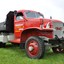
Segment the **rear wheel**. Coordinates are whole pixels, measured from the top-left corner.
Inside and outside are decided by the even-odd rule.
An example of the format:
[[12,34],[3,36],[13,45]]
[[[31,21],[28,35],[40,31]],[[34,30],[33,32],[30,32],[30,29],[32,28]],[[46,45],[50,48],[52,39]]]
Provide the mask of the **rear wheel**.
[[52,49],[54,53],[64,53],[64,49],[60,47],[53,47]]
[[44,56],[45,48],[44,41],[40,38],[35,36],[31,36],[33,37],[29,37],[26,41],[25,46],[26,53],[29,58],[31,58],[38,59],[43,57]]
[[4,43],[0,42],[0,48],[2,48],[6,46],[6,43]]

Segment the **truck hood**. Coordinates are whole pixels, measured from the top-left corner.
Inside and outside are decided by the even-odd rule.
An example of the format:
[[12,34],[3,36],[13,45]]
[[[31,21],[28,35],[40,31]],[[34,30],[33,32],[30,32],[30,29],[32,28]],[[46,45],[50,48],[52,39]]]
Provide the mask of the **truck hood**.
[[64,23],[62,21],[54,19],[43,19],[45,23],[50,22],[59,22]]
[[63,23],[63,22],[59,20],[49,19],[43,19],[43,22],[44,28],[50,28],[48,27],[53,28],[53,23]]
[[25,24],[25,29],[29,28],[33,28],[38,27],[36,28],[41,28],[41,26],[42,24],[42,27],[47,28],[47,29],[49,28],[45,26],[51,25],[50,26],[51,29],[52,27],[53,22],[62,22],[58,20],[48,19],[28,19],[27,23],[26,21]]

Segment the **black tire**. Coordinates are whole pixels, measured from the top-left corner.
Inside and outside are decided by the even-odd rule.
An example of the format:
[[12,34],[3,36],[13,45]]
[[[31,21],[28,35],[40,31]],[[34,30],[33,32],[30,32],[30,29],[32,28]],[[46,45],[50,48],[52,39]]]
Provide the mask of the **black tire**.
[[4,43],[0,42],[0,48],[5,48],[6,44],[7,43]]
[[52,49],[54,53],[64,53],[64,49],[60,47],[53,47]]
[[20,44],[20,49],[25,49],[25,42],[21,43]]
[[[25,46],[26,53],[29,58],[35,59],[39,59],[43,57],[44,57],[45,47],[44,42],[41,38],[34,36],[29,37],[26,41]],[[32,39],[33,40],[36,42],[37,42],[38,46],[38,51],[35,52],[38,52],[34,55],[30,55],[30,53],[28,51],[28,47],[29,43]],[[33,43],[34,43],[35,42],[33,42]],[[36,46],[37,46],[37,45],[36,44]],[[33,50],[34,50],[34,49],[33,48]]]

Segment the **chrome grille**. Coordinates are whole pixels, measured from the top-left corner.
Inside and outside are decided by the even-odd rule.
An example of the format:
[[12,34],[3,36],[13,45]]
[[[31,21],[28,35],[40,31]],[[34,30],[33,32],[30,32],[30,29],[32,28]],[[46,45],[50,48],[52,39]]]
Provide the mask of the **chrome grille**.
[[53,32],[53,36],[54,38],[56,34],[60,39],[63,35],[63,23],[61,22],[53,22],[53,27],[55,30]]

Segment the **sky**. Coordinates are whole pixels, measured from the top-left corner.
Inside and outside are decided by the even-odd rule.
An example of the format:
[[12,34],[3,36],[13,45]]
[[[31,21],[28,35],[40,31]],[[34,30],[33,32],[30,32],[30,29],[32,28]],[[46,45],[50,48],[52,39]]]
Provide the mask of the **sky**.
[[57,19],[63,21],[64,23],[64,0],[0,0],[0,22],[1,22],[5,21],[6,15],[9,11],[20,10],[24,10],[22,9],[29,10],[34,10],[42,13],[42,15],[43,13],[45,18],[50,18],[51,15],[53,19]]

